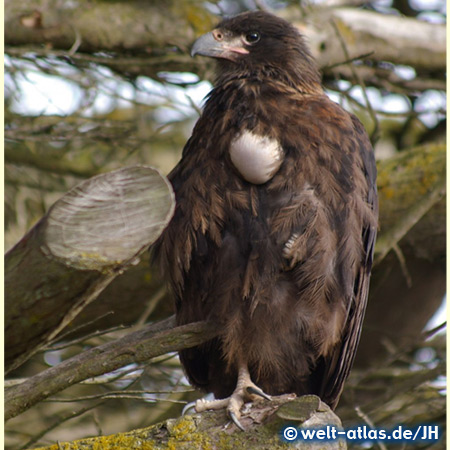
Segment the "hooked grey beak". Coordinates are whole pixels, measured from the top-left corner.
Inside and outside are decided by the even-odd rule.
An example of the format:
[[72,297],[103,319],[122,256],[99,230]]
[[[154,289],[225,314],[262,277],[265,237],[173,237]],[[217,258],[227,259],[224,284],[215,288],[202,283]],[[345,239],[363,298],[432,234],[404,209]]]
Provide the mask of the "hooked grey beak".
[[221,43],[216,40],[213,35],[212,32],[208,32],[197,39],[194,43],[191,50],[191,56],[193,57],[198,54],[203,56],[218,57],[222,53],[222,49],[220,46]]
[[191,50],[191,55],[193,58],[196,54],[203,56],[226,59],[233,61],[236,61],[239,56],[249,54],[248,50],[244,48],[240,37],[224,38],[221,40],[217,40],[212,32],[208,32],[200,37],[195,41]]

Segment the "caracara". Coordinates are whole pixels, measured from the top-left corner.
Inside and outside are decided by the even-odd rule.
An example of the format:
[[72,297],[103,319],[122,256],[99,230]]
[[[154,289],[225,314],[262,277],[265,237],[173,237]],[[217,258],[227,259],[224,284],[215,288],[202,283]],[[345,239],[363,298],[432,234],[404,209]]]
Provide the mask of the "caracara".
[[155,246],[155,254],[169,280],[175,299],[177,323],[182,324],[203,320],[215,321],[220,332],[218,337],[202,345],[181,351],[180,358],[188,378],[193,385],[216,396],[216,401],[197,401],[196,411],[225,407],[239,427],[240,406],[259,395],[267,398],[285,393],[316,394],[332,408],[336,406],[355,356],[367,300],[378,216],[375,160],[369,139],[360,121],[328,98],[322,88],[319,72],[301,34],[288,22],[266,12],[247,12],[222,21],[213,31],[201,36],[194,44],[191,54],[216,58],[217,76],[200,117],[178,163],[169,176],[176,195],[176,210],[172,220]]

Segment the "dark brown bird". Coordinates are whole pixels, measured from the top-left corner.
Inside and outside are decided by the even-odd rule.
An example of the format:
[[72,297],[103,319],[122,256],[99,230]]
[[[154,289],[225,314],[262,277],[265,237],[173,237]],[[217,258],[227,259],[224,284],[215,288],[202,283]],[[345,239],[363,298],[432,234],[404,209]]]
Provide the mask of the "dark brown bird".
[[198,38],[191,53],[216,58],[218,62],[217,79],[191,137],[185,146],[181,160],[169,176],[175,190],[177,203],[175,215],[156,246],[155,253],[168,277],[176,299],[177,323],[182,324],[203,320],[215,320],[220,330],[219,337],[197,347],[181,351],[180,358],[190,382],[205,391],[213,392],[218,401],[197,403],[196,410],[226,407],[231,417],[238,423],[240,406],[255,395],[316,394],[332,407],[336,405],[355,356],[367,299],[377,222],[376,168],[372,149],[366,133],[358,119],[330,100],[323,92],[319,73],[302,36],[287,22],[266,12],[248,12],[223,21],[211,32]]

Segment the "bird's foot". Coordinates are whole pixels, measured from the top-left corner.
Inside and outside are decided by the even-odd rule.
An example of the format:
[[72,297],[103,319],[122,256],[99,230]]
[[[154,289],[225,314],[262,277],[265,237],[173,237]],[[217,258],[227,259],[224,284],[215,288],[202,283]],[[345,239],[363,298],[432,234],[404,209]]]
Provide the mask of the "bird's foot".
[[246,368],[239,371],[238,382],[236,388],[230,397],[223,399],[213,400],[207,401],[209,400],[200,399],[196,401],[195,406],[196,412],[202,412],[208,410],[213,410],[226,409],[229,416],[235,425],[243,431],[246,431],[239,420],[241,416],[241,409],[244,403],[255,400],[259,397],[263,398],[267,400],[271,400],[271,397],[254,384],[250,378],[247,368]]

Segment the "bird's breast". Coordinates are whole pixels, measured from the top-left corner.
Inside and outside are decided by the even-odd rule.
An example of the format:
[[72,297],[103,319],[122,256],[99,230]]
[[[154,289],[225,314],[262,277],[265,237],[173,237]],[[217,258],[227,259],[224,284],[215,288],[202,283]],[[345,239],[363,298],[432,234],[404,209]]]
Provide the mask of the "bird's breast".
[[231,161],[242,177],[247,181],[254,184],[261,184],[265,183],[271,179],[279,169],[284,159],[284,152],[279,142],[275,139],[265,136],[261,136],[250,131],[246,130],[238,135],[231,141],[230,150]]

